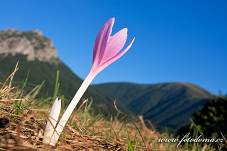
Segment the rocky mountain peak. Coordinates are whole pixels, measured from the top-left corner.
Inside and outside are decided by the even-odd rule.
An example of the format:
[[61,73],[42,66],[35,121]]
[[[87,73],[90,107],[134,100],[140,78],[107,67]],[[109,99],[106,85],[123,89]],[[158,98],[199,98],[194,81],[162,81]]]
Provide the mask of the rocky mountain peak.
[[33,61],[31,60],[36,60],[48,62],[55,58],[57,58],[56,48],[54,48],[51,40],[43,35],[43,33],[38,30],[24,31],[19,31],[15,29],[6,29],[8,30],[0,31],[0,54],[5,56],[10,55],[14,55],[19,54],[26,55],[28,60]]

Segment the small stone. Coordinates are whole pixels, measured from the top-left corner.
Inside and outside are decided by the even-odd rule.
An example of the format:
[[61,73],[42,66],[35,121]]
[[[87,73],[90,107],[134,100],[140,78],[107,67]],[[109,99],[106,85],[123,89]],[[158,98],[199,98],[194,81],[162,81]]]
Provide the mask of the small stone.
[[8,119],[3,117],[4,118],[0,118],[0,128],[6,128],[9,122],[9,120]]

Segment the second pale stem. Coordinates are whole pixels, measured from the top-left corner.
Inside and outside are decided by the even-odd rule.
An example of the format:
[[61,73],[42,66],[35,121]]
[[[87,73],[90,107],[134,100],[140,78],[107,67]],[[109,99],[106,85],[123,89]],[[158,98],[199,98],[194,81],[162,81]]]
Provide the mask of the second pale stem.
[[51,139],[50,144],[50,145],[55,146],[59,138],[61,133],[62,133],[63,129],[75,108],[78,103],[88,87],[94,78],[96,76],[91,72],[90,72],[80,87],[77,92],[68,106],[66,110],[62,116],[59,122]]

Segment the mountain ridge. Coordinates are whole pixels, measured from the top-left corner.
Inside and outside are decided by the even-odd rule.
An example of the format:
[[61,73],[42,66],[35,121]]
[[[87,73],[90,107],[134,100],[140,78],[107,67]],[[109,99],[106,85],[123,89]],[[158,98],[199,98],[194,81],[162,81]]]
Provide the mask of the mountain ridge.
[[[92,105],[95,112],[102,113],[108,115],[117,115],[118,113],[117,109],[134,119],[142,116],[148,127],[151,127],[160,130],[167,128],[173,131],[175,131],[189,122],[193,113],[198,111],[214,96],[204,89],[192,83],[172,82],[153,84],[140,84],[125,82],[111,82],[113,83],[96,84],[89,87],[82,99],[82,100],[93,97],[93,101]],[[58,57],[56,48],[54,48],[50,39],[46,37],[40,32],[36,30],[21,32],[12,29],[0,32],[0,81],[4,81],[7,76],[12,72],[18,60],[20,68],[16,74],[14,80],[20,82],[24,80],[29,73],[28,83],[36,85],[44,81],[46,82],[41,92],[41,97],[51,96],[53,93],[54,81],[57,69],[60,71],[60,91],[59,95],[63,94],[66,98],[67,101],[71,100],[77,90],[82,83],[82,79],[78,76],[66,65]]]
[[104,95],[108,96],[116,101],[117,103],[120,102],[125,105],[127,109],[131,111],[137,116],[142,116],[145,121],[148,121],[147,124],[152,123],[151,127],[159,129],[163,129],[168,128],[172,131],[176,131],[176,130],[190,122],[190,118],[193,113],[199,111],[213,96],[212,94],[196,85],[189,83],[171,83],[167,83],[155,84],[147,84],[143,85],[131,83],[113,83],[96,85],[94,86],[98,91]]
[[[65,106],[67,105],[74,95],[82,83],[82,80],[76,75],[63,63],[59,60],[57,64],[45,62],[37,60],[32,61],[28,61],[26,56],[17,54],[13,56],[12,55],[2,56],[0,54],[0,82],[4,82],[7,77],[11,74],[14,69],[16,64],[19,59],[19,69],[16,73],[14,77],[13,82],[16,86],[22,86],[27,76],[28,76],[27,84],[26,88],[31,90],[35,86],[40,84],[45,81],[40,91],[39,96],[42,97],[49,97],[53,95],[56,73],[59,69],[60,75],[60,80],[59,78],[60,86],[58,96],[64,95]],[[79,105],[86,99],[93,100],[92,107],[94,108],[94,112],[101,113],[108,115],[112,115],[116,114],[116,109],[115,111],[114,104],[106,97],[101,95],[94,89],[90,86],[84,95],[79,103]],[[123,106],[120,107],[126,112]]]

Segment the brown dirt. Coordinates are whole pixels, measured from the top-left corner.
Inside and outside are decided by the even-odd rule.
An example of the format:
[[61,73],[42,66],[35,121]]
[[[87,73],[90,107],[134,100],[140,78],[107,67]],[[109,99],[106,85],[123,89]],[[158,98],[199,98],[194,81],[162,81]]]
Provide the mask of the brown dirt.
[[0,113],[0,151],[9,150],[17,151],[20,150],[26,151],[26,150],[30,151],[37,150],[60,150],[64,151],[77,150],[91,151],[95,150],[106,151],[104,150],[113,151],[122,151],[126,150],[121,142],[109,142],[104,139],[97,137],[92,136],[80,135],[78,132],[68,125],[67,125],[61,138],[57,146],[53,148],[53,147],[46,145],[42,143],[43,131],[45,127],[45,121],[36,117],[36,113],[30,110],[25,113],[18,115],[14,114],[9,108],[2,108],[1,106]]

